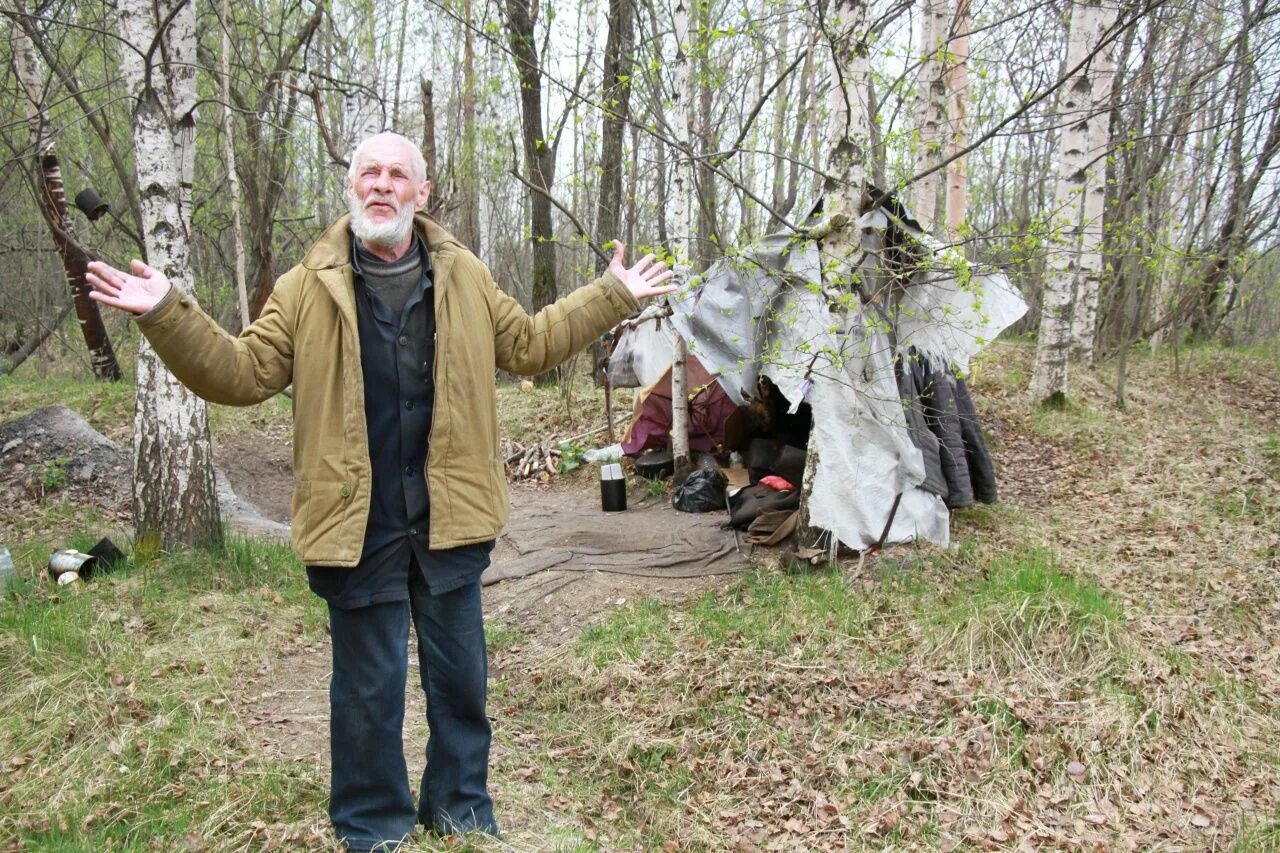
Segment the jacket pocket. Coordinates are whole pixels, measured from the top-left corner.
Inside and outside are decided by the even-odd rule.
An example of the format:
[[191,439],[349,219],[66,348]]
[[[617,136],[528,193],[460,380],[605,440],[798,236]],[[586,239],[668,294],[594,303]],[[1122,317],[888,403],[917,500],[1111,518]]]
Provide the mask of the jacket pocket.
[[341,535],[350,489],[346,484],[326,481],[313,481],[295,491],[295,501],[301,502],[295,509],[294,543],[304,563],[320,563],[348,558]]
[[304,544],[306,525],[305,515],[310,493],[310,482],[306,480],[298,480],[293,490],[291,501],[291,538],[294,549],[301,557],[304,553]]
[[504,460],[496,456],[492,461],[491,469],[492,485],[491,493],[494,497],[493,509],[497,526],[497,534],[505,524],[509,516],[509,496],[506,477]]

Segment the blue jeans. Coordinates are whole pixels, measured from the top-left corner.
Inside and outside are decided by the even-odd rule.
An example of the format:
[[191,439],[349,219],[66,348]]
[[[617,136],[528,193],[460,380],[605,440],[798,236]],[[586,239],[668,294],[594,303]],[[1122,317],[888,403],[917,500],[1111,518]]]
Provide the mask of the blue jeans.
[[[478,831],[498,833],[486,785],[491,732],[486,712],[487,663],[479,582],[434,597],[418,570],[410,571],[410,600],[371,605],[347,611],[330,606],[334,674],[330,686],[332,779],[329,812],[336,835],[352,850],[393,849],[414,831],[416,823],[444,833]],[[429,734],[418,805],[415,811],[402,746],[409,615],[417,632],[421,685],[426,696]]]

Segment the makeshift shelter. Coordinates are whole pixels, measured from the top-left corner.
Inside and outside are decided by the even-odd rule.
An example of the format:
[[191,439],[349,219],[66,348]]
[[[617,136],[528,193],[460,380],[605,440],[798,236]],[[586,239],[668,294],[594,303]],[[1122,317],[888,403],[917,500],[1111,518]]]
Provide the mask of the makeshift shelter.
[[[610,365],[611,378],[620,387],[670,370],[672,333],[684,338],[691,354],[739,409],[725,420],[725,433],[752,436],[751,422],[764,421],[771,429],[803,434],[819,455],[809,502],[810,522],[858,550],[878,542],[887,528],[887,541],[926,540],[946,545],[949,537],[949,507],[994,498],[994,483],[975,413],[963,382],[971,357],[1027,311],[1025,302],[1000,271],[972,265],[925,234],[894,199],[884,196],[857,221],[862,250],[856,267],[857,293],[839,289],[823,278],[823,260],[815,238],[773,234],[736,257],[721,261],[670,299],[670,318],[650,317],[624,330]],[[734,430],[733,417],[746,421],[745,430]]]
[[[723,444],[725,423],[737,407],[715,379],[696,358],[690,357],[687,366],[687,380],[691,389],[689,404],[689,441],[691,450],[712,451]],[[668,446],[672,417],[671,369],[669,364],[661,377],[637,395],[633,417],[627,434],[621,443],[624,454],[633,455],[644,450]]]

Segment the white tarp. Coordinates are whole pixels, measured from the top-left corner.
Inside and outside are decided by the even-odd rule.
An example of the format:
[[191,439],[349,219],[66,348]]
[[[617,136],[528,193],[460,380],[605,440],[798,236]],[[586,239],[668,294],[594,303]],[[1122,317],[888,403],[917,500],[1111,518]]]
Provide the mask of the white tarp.
[[819,252],[814,241],[781,235],[769,236],[737,258],[725,259],[671,299],[671,324],[738,405],[756,393],[759,375],[766,375],[790,401],[793,413],[803,400],[811,406],[813,427],[810,439],[820,459],[810,498],[811,522],[859,550],[879,541],[898,495],[902,496],[886,541],[899,542],[921,539],[947,545],[950,516],[942,499],[918,487],[925,479],[924,459],[909,437],[894,373],[894,353],[910,348],[966,371],[969,359],[1024,313],[1027,305],[999,271],[973,269],[888,211],[877,208],[859,220],[865,252],[859,272],[865,285],[884,293],[890,290],[881,252],[890,223],[912,238],[912,249],[926,257],[905,279],[891,319],[878,306],[847,299],[839,311],[829,309],[829,300],[840,296],[824,290]]

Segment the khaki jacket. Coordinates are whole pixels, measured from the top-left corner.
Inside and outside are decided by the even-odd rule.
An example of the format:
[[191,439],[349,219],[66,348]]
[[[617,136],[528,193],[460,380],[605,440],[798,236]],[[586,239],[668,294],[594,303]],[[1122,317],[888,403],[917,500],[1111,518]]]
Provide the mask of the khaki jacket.
[[[292,544],[306,565],[354,567],[360,559],[369,509],[371,478],[348,222],[346,215],[329,228],[298,265],[281,277],[258,319],[235,338],[223,330],[181,289],[174,287],[153,310],[138,318],[139,327],[175,376],[196,394],[219,405],[257,404],[293,384],[295,489],[292,500]],[[509,507],[496,408],[495,368],[531,376],[548,371],[638,308],[635,298],[610,272],[530,317],[513,298],[499,290],[486,266],[439,225],[419,214],[414,225],[429,247],[433,266],[436,321],[435,400],[426,471],[431,504],[429,547],[441,549],[495,539],[507,519]]]

